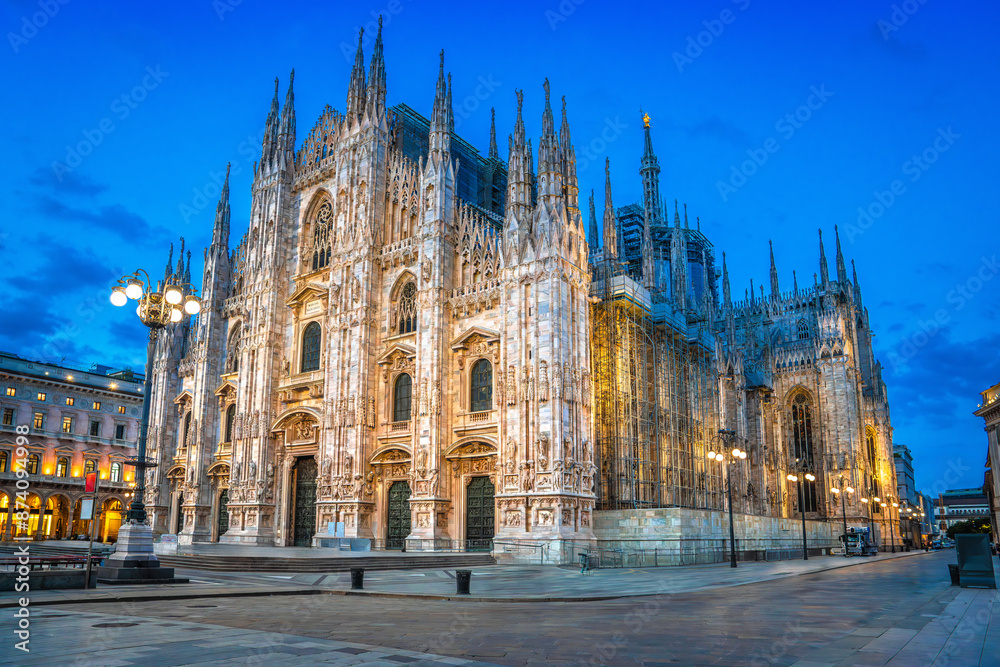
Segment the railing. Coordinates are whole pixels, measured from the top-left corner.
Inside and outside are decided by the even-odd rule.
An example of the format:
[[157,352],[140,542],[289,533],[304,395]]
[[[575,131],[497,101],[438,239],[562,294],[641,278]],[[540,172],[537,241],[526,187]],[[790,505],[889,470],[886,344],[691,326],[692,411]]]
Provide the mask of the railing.
[[[27,479],[34,485],[39,484],[60,484],[83,487],[85,484],[85,477],[81,476],[75,477],[38,474],[34,475],[29,474]],[[102,490],[108,490],[110,487],[124,489],[130,488],[132,482],[118,481],[111,481],[107,479],[100,479],[100,486]],[[9,471],[0,473],[0,481],[17,481],[17,472]],[[3,509],[0,514],[7,511]]]
[[473,423],[487,422],[492,420],[493,413],[492,409],[487,411],[475,412],[467,414],[467,420]]
[[[72,433],[59,430],[57,431],[45,429],[31,428],[30,432],[30,436],[36,436],[46,438],[69,440],[90,444],[104,444],[122,447],[134,448],[137,442],[124,439],[108,438],[76,433]],[[0,426],[0,430],[13,432],[17,426],[4,424]]]
[[[597,541],[593,543],[565,542],[560,545],[558,563],[564,565],[579,565],[581,554],[586,554],[591,568],[655,567],[720,563],[728,561],[731,556],[729,540],[692,538],[671,540],[627,540]],[[789,560],[802,558],[802,546],[795,547],[791,544],[795,540],[771,539],[736,540],[736,560],[745,562]],[[835,550],[843,548],[837,540],[809,541],[808,550],[811,556],[829,555]]]
[[410,432],[411,428],[411,421],[398,421],[396,422],[391,422],[389,425],[389,431],[392,433],[406,433]]
[[[493,549],[494,541],[490,538],[484,539],[448,540],[436,540],[432,539],[422,540],[406,540],[406,545],[410,551],[430,551],[464,553],[488,553]],[[372,551],[402,551],[401,546],[389,545],[385,539],[372,539],[371,544]]]
[[526,564],[545,564],[550,550],[548,543],[511,539],[506,540],[493,540],[493,551],[498,560],[510,558],[519,563]]

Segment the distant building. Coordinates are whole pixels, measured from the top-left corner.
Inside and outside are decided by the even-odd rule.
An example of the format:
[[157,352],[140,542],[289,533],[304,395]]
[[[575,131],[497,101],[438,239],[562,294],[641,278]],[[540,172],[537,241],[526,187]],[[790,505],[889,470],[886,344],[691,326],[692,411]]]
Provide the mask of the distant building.
[[944,532],[953,525],[960,522],[976,519],[985,519],[990,517],[988,498],[982,486],[976,488],[958,489],[946,491],[940,495],[936,503],[935,512],[935,519],[940,531]]
[[[6,353],[0,353],[0,526],[0,541],[28,535],[38,539],[58,539],[88,533],[90,523],[79,519],[86,472],[99,472],[102,516],[96,537],[102,540],[115,539],[120,521],[120,512],[128,503],[134,472],[124,461],[135,456],[142,402],[142,376],[128,371],[113,372],[107,367],[97,366],[87,371],[31,361]],[[15,524],[17,470],[22,465],[27,469],[29,518],[27,526]],[[28,426],[28,455],[21,461],[16,456],[17,426]]]
[[984,490],[987,494],[990,510],[993,540],[1000,541],[1000,499],[997,494],[1000,484],[1000,384],[996,384],[985,391],[981,392],[981,403],[979,408],[974,414],[984,419],[988,443]]
[[915,507],[919,505],[919,494],[916,490],[914,480],[913,457],[907,445],[893,444],[893,457],[897,480],[897,490],[899,499]]

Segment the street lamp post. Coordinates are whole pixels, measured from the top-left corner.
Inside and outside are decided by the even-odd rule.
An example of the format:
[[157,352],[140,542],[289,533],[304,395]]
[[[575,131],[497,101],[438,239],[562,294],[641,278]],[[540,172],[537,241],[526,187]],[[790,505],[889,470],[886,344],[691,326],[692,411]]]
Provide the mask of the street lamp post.
[[191,316],[200,312],[201,305],[192,286],[175,273],[167,273],[162,281],[154,282],[145,271],[140,269],[133,273],[122,277],[112,291],[110,299],[113,306],[123,306],[130,300],[137,301],[136,313],[144,325],[148,327],[147,355],[143,391],[143,403],[136,457],[125,462],[134,466],[136,476],[134,493],[114,552],[99,571],[99,579],[112,580],[116,583],[167,583],[183,581],[173,578],[173,568],[161,568],[152,548],[152,529],[148,522],[144,504],[146,477],[146,470],[156,466],[155,462],[147,457],[147,444],[156,340],[161,330],[169,324],[180,322],[186,315]]
[[[735,540],[733,506],[731,483],[731,471],[729,467],[734,461],[747,459],[747,452],[734,446],[730,452],[732,458],[724,465],[725,482],[727,491],[730,540],[730,567],[737,568],[737,559],[735,547]],[[717,437],[723,451],[727,450],[735,441],[736,435],[734,430],[720,429]],[[708,454],[708,459],[723,463],[726,458],[722,452],[716,452],[713,448]]]
[[787,479],[792,482],[797,482],[798,490],[799,504],[802,522],[803,560],[808,560],[807,543],[807,535],[804,498],[804,480],[815,481],[815,476],[810,472],[804,471],[805,462],[801,462],[797,459],[796,471],[800,474],[788,474]]
[[[892,546],[892,553],[896,553],[894,537],[896,528],[893,525],[892,512],[892,508],[898,508],[899,506],[897,502],[893,501],[891,497],[887,498],[891,501],[891,505],[889,511],[889,516],[888,520],[889,524],[889,528]],[[898,518],[898,509],[897,511],[897,520]]]
[[846,493],[853,494],[854,490],[851,486],[846,485],[843,475],[838,476],[838,486],[831,489],[832,492],[841,497],[843,516],[843,532],[842,539],[844,547],[844,556],[849,558],[847,534],[846,509]]

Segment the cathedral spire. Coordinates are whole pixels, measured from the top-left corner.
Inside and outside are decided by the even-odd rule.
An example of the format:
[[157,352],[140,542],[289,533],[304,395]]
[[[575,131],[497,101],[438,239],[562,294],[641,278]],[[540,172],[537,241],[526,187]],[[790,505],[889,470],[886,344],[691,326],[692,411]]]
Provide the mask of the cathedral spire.
[[793,293],[797,296],[799,292],[797,282],[797,277],[796,272],[797,271],[793,270]]
[[770,281],[771,293],[773,297],[778,297],[779,291],[778,274],[776,268],[773,249],[773,242],[769,239],[770,261]]
[[492,159],[499,159],[499,155],[496,142],[495,110],[495,108],[491,108],[491,117],[490,136],[488,157]]
[[296,123],[295,119],[293,86],[294,80],[294,67],[290,73],[290,77],[284,106],[281,110],[279,124],[279,135],[283,140],[284,148],[289,151],[294,151],[295,143]]
[[545,99],[542,122],[542,132],[539,138],[538,163],[539,190],[538,192],[539,198],[548,197],[562,196],[562,170],[559,159],[559,142],[555,131],[554,120],[550,97],[550,85],[547,77],[543,83],[544,95]]
[[382,28],[382,14],[378,18],[378,30],[369,69],[366,107],[373,120],[378,118],[384,113],[386,94],[386,77],[383,51]]
[[671,238],[671,271],[673,291],[673,299],[681,311],[686,310],[688,277],[687,270],[687,252],[686,233],[681,227],[680,217],[678,209],[678,202],[675,198],[675,217],[674,226]]
[[579,189],[576,168],[575,150],[572,144],[569,124],[567,114],[566,98],[562,95],[561,122],[559,134],[559,153],[563,176],[563,185],[567,208],[577,211],[579,200]]
[[230,192],[229,181],[231,164],[227,164],[226,176],[222,188],[219,201],[217,207],[213,233],[212,245],[215,247],[217,252],[227,253],[230,227]]
[[176,268],[175,272],[178,278],[183,277],[184,271],[185,238],[183,237],[180,238],[181,244],[179,258]]
[[653,245],[651,238],[651,232],[652,220],[645,218],[643,222],[643,234],[641,254],[642,260],[642,270],[643,286],[650,290],[656,289],[656,268]]
[[164,278],[164,283],[167,280],[172,272],[173,259],[173,255],[174,247],[171,241],[170,248],[168,258],[165,269]]
[[364,28],[359,31],[355,60],[351,74],[347,99],[346,112],[346,119],[350,125],[361,118],[364,112],[366,89],[363,48],[363,38]]
[[722,263],[723,299],[727,308],[732,308],[731,290],[730,281],[726,259],[726,253],[722,252]]
[[642,116],[644,136],[644,150],[642,158],[640,171],[643,187],[643,206],[646,219],[652,224],[661,224],[663,214],[659,186],[659,179],[660,167],[652,145],[649,115],[639,110]]
[[603,235],[604,255],[606,259],[617,260],[617,234],[616,223],[612,199],[610,172],[610,159],[606,158],[605,208],[603,222]]
[[689,230],[688,212],[687,208],[687,204],[685,202],[684,207],[684,228]]
[[829,276],[828,265],[822,238],[822,230],[819,228],[820,269],[820,274],[821,284],[824,290],[828,288],[829,280]]
[[589,219],[588,238],[591,254],[596,254],[600,246],[595,204],[595,194],[592,188],[589,198]]
[[861,291],[860,284],[858,280],[857,273],[854,260],[852,259],[853,288],[854,294],[854,299],[856,303],[860,305],[862,301],[862,296]]
[[431,118],[429,143],[431,154],[446,155],[450,152],[451,132],[453,125],[451,98],[450,75],[446,77],[444,67],[444,49],[440,53],[438,78]]
[[847,280],[846,268],[840,240],[838,227],[835,224],[836,252],[836,260],[837,278],[840,289],[846,290]]
[[273,153],[274,147],[277,141],[279,132],[279,80],[276,76],[274,83],[274,92],[270,108],[265,123],[265,130],[262,145],[262,153],[261,162],[265,163]]

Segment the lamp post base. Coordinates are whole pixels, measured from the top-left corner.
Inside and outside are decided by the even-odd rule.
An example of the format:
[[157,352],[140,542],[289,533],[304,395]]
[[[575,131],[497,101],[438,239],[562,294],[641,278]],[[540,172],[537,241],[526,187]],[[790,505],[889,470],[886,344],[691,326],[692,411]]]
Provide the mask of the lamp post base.
[[188,583],[188,579],[174,577],[174,569],[160,566],[159,561],[153,551],[152,528],[148,523],[127,523],[120,528],[115,552],[106,559],[104,565],[97,568],[97,581],[101,584],[155,584]]

